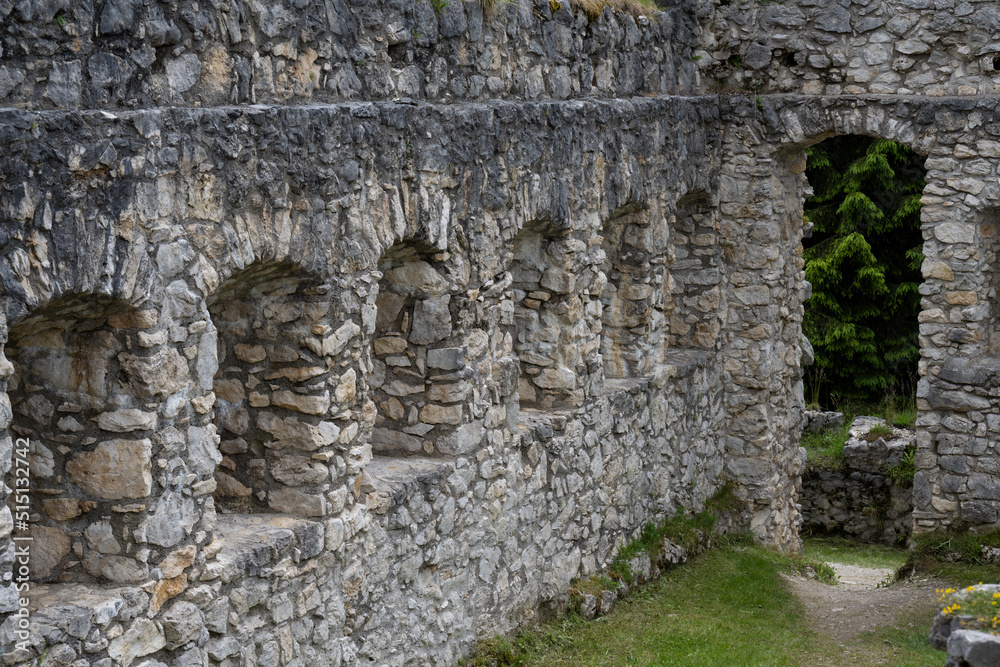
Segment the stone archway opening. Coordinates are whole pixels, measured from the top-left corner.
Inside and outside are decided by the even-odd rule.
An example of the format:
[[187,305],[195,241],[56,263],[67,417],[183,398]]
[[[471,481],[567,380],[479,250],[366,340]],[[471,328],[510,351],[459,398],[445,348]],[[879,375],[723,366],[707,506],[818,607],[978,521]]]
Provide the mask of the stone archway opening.
[[509,270],[511,274],[515,324],[514,349],[520,361],[519,398],[522,408],[548,410],[569,408],[582,404],[589,373],[588,360],[600,344],[599,340],[591,335],[584,322],[585,301],[579,293],[576,273],[578,258],[587,246],[564,230],[545,220],[527,222],[512,241],[513,255]]
[[602,328],[601,351],[605,378],[611,379],[639,377],[650,374],[657,364],[662,363],[667,344],[671,306],[671,283],[668,271],[667,225],[654,225],[650,208],[637,204],[630,204],[615,210],[604,223],[601,236],[604,259],[600,267],[607,280],[600,294],[602,306]]
[[[30,451],[28,498],[31,516],[30,530],[32,582],[115,580],[134,581],[145,575],[143,566],[126,556],[134,554],[133,539],[141,508],[153,490],[151,435],[156,427],[157,415],[143,404],[154,396],[147,384],[146,359],[138,355],[137,328],[149,326],[156,314],[137,311],[124,303],[102,296],[76,294],[62,297],[32,312],[11,327],[4,352],[14,367],[6,388],[14,415],[9,430],[17,449]],[[7,478],[8,487],[21,488],[11,479]]]
[[336,472],[334,447],[342,438],[342,428],[334,422],[331,407],[339,405],[337,397],[349,401],[356,385],[356,373],[350,370],[338,379],[331,374],[335,358],[361,327],[351,321],[336,330],[328,320],[330,308],[328,290],[317,277],[289,263],[258,262],[228,278],[208,301],[208,309],[218,334],[218,370],[215,377],[215,419],[223,457],[216,471],[216,501],[225,512],[269,511],[304,516],[325,516],[329,511],[328,495]]
[[376,305],[375,329],[372,341],[373,376],[370,381],[377,410],[371,440],[373,453],[395,456],[422,455],[438,456],[458,454],[479,443],[465,432],[466,425],[473,424],[471,401],[473,397],[472,370],[467,367],[467,347],[458,335],[458,308],[454,301],[462,267],[450,254],[416,241],[404,241],[394,245],[383,254],[379,262],[380,279]]
[[[809,148],[806,175],[813,191],[803,206],[806,224],[803,245],[806,278],[812,285],[812,296],[804,305],[803,332],[816,362],[803,368],[805,401],[815,411],[807,411],[803,441],[809,455],[800,493],[804,529],[809,532],[842,534],[863,541],[893,543],[907,540],[912,528],[912,490],[916,468],[916,394],[920,353],[919,326],[924,238],[921,231],[920,210],[925,178],[924,158],[907,147],[889,140],[856,135],[839,135]],[[846,421],[834,411],[846,412]]]
[[809,147],[806,174],[813,192],[805,201],[804,210],[808,225],[803,243],[806,277],[812,285],[812,297],[806,302],[802,328],[814,351],[817,362],[805,368],[806,401],[827,408],[850,403],[878,403],[887,398],[908,396],[910,404],[915,394],[920,350],[918,335],[923,238],[920,225],[920,202],[925,180],[924,157],[904,145],[889,140],[858,135],[838,135]]

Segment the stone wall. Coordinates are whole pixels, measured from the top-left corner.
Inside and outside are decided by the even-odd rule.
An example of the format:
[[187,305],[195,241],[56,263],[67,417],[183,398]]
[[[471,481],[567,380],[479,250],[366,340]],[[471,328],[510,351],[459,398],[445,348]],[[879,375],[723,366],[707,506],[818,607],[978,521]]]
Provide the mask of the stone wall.
[[[706,77],[722,34],[733,24],[742,45],[783,39],[766,17],[800,11],[817,27],[836,27],[815,7],[682,3],[644,19],[607,10],[595,17],[558,3],[499,3],[485,15],[480,4],[298,3],[156,4],[27,0],[0,4],[0,259],[2,319],[0,471],[12,487],[15,437],[31,442],[32,636],[6,663],[37,663],[40,649],[68,664],[453,664],[476,641],[558,609],[571,579],[599,572],[646,524],[681,509],[696,510],[728,478],[748,504],[748,526],[760,542],[795,551],[801,519],[795,500],[805,457],[797,445],[802,415],[802,304],[809,296],[801,255],[805,147],[833,134],[866,134],[902,141],[927,157],[918,470],[914,490],[916,530],[996,523],[1000,500],[993,474],[995,307],[997,104],[989,97],[852,96],[844,89],[786,86],[779,75],[725,95]],[[16,648],[14,523],[5,502],[0,519],[0,646]],[[857,36],[810,29],[804,21],[787,26],[804,49],[867,48]],[[944,52],[965,47],[942,38],[911,67],[945,81]],[[921,38],[942,12],[918,13],[905,38]],[[885,18],[891,7],[873,3],[851,15]]]
[[[901,473],[900,465],[904,458],[915,453],[915,433],[905,429],[896,429],[890,434],[872,439],[866,436],[875,424],[885,425],[882,419],[858,416],[852,423],[841,462],[809,462],[806,466],[799,495],[804,529],[815,534],[839,534],[864,542],[876,542],[895,545],[905,544],[911,534],[913,525],[911,483]],[[813,413],[817,415],[837,415],[843,420],[842,413]],[[894,477],[893,468],[898,471]]]
[[802,93],[811,95],[872,94],[931,96],[963,96],[994,95],[1000,92],[1000,12],[994,3],[978,0],[880,0],[862,3],[826,3],[813,0],[796,0],[780,3],[698,3],[702,42],[694,57],[706,84],[727,93]]

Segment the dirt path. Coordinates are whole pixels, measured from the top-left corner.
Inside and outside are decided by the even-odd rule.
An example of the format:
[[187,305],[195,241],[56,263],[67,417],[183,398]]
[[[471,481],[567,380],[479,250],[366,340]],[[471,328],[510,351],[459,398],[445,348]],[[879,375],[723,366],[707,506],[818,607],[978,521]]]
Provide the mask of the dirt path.
[[870,643],[859,641],[859,635],[891,625],[903,627],[926,624],[929,632],[929,624],[924,620],[937,603],[935,589],[941,586],[940,582],[925,577],[892,584],[884,589],[877,586],[893,573],[892,569],[869,568],[833,563],[829,563],[836,571],[840,582],[836,585],[828,585],[817,580],[790,576],[785,577],[791,589],[806,608],[810,625],[828,648],[827,654],[814,664],[840,667],[846,664],[887,665],[895,664],[893,657],[895,650],[887,643],[874,651]]

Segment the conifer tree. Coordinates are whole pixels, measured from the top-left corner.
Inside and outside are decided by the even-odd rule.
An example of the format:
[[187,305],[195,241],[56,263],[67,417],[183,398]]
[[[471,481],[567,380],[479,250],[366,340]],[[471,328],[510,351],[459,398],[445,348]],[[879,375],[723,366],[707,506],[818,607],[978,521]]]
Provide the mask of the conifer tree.
[[805,278],[812,283],[813,297],[806,303],[803,329],[815,351],[816,363],[806,369],[807,398],[826,404],[848,401],[877,402],[889,392],[912,394],[915,387],[916,365],[919,357],[917,316],[920,309],[920,266],[923,259],[920,225],[920,200],[924,183],[923,158],[904,146],[891,141],[850,135],[832,138],[808,149],[807,176],[815,194],[805,204],[805,216],[815,226],[812,238],[804,240]]

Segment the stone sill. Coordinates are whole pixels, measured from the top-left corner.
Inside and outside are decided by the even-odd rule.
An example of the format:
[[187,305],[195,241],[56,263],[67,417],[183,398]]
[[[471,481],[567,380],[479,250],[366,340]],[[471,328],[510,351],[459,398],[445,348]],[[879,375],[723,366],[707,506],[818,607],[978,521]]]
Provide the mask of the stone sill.
[[[113,621],[118,620],[123,610],[130,607],[129,600],[133,602],[142,594],[139,589],[119,586],[101,588],[99,584],[57,583],[53,584],[33,584],[28,594],[29,600],[31,643],[36,650],[65,641],[70,637],[85,641],[95,626],[103,633]],[[0,626],[0,649],[12,648],[16,638],[13,634],[15,617],[10,615],[7,621]],[[136,611],[132,609],[130,615]]]
[[387,496],[391,505],[397,505],[404,502],[409,493],[421,486],[435,483],[452,474],[456,468],[454,462],[448,459],[411,456],[405,457],[398,457],[375,455],[365,468],[371,483],[377,493]]
[[225,584],[245,575],[267,577],[272,575],[276,566],[286,559],[293,563],[316,556],[322,551],[325,543],[324,525],[318,522],[284,515],[266,514],[229,514],[219,515],[215,528],[215,537],[222,545],[215,559],[206,565],[200,581],[208,581],[220,578]]

